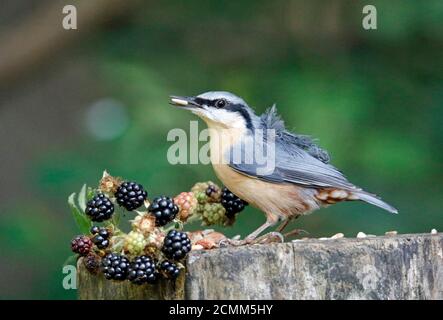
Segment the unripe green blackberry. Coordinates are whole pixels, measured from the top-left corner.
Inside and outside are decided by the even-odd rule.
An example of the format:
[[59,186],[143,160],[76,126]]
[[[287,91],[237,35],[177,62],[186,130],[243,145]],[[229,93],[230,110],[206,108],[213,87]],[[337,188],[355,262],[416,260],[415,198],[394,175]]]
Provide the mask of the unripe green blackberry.
[[101,265],[101,269],[106,279],[119,280],[125,280],[128,274],[129,266],[129,260],[125,256],[118,254],[112,253],[108,253],[102,260]]
[[88,201],[85,211],[85,213],[89,216],[91,220],[97,222],[101,222],[107,220],[111,218],[114,212],[114,206],[108,197],[101,193],[95,196],[95,197]]
[[221,192],[220,188],[214,183],[212,181],[209,181],[205,182],[201,182],[197,183],[192,187],[191,192],[193,192],[199,204],[205,204],[209,202],[213,203],[216,202],[220,202]]
[[126,236],[124,240],[124,247],[125,251],[126,251],[132,255],[138,255],[142,254],[147,244],[147,241],[142,234],[136,231],[130,231]]
[[208,181],[206,182],[199,182],[197,183],[191,188],[191,192],[195,193],[206,192],[206,191],[210,185],[215,185],[212,181]]
[[116,189],[115,196],[118,204],[123,207],[130,211],[134,210],[138,208],[144,204],[144,202],[147,198],[147,193],[144,189],[142,185],[135,182],[128,181],[123,183]]
[[86,256],[90,251],[93,245],[93,244],[89,237],[88,237],[84,235],[79,235],[75,237],[74,237],[71,242],[71,249],[73,252],[78,254],[82,256]]
[[189,238],[186,233],[175,230],[171,230],[164,239],[162,250],[166,257],[170,259],[176,260],[180,260],[186,257],[187,253],[191,251],[191,242]]
[[144,255],[143,256],[139,256],[135,258],[135,259],[131,261],[128,273],[128,278],[132,283],[140,285],[144,283],[155,283],[159,274],[156,270],[155,261],[151,257]]
[[201,205],[200,210],[201,217],[204,225],[222,225],[224,224],[226,219],[225,214],[225,208],[219,203],[208,203],[204,205]]
[[194,193],[198,203],[201,204],[205,204],[209,202],[209,198],[206,194],[205,192],[197,192],[195,193]]

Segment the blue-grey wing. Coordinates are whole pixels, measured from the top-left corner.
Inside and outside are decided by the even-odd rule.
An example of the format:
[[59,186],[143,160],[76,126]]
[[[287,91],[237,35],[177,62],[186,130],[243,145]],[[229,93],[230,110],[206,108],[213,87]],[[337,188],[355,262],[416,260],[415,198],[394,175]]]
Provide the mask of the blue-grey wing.
[[269,163],[259,165],[256,160],[248,163],[241,161],[232,161],[233,159],[229,162],[230,167],[240,173],[270,182],[287,182],[314,188],[334,187],[349,190],[359,189],[351,184],[341,172],[331,165],[323,162],[314,157],[304,150],[294,145],[281,143],[278,139],[275,145],[275,159],[272,169],[263,174],[263,167],[269,166]]

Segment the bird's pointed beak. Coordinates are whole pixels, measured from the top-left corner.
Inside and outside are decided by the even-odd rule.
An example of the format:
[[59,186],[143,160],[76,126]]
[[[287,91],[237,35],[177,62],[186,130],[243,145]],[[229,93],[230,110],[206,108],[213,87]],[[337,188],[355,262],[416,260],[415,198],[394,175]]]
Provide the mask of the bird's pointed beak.
[[181,107],[185,109],[192,109],[199,108],[201,107],[196,101],[195,97],[175,96],[170,96],[170,104],[175,105],[173,106]]

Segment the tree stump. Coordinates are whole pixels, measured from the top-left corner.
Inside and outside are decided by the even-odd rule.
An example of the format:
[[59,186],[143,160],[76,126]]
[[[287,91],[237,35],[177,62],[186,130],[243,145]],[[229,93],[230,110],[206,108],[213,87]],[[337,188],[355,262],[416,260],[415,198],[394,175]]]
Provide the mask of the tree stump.
[[187,257],[187,274],[182,273],[175,283],[162,280],[159,284],[138,286],[125,282],[108,281],[101,276],[91,275],[79,262],[78,275],[78,293],[80,299],[443,299],[443,234],[418,234],[364,238],[345,238],[333,240],[323,240],[314,239],[280,244],[254,245],[193,252]]

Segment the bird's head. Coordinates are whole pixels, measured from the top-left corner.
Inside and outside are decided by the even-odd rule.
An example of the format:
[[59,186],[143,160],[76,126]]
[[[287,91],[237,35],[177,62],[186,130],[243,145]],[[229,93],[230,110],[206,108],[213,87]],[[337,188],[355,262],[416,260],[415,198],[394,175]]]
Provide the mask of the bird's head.
[[252,130],[255,116],[254,112],[252,110],[243,99],[229,92],[215,91],[207,92],[194,97],[190,96],[171,96],[171,104],[184,109],[189,110],[203,119],[207,123],[209,127],[218,127],[228,129],[234,128],[239,129],[247,129]]

